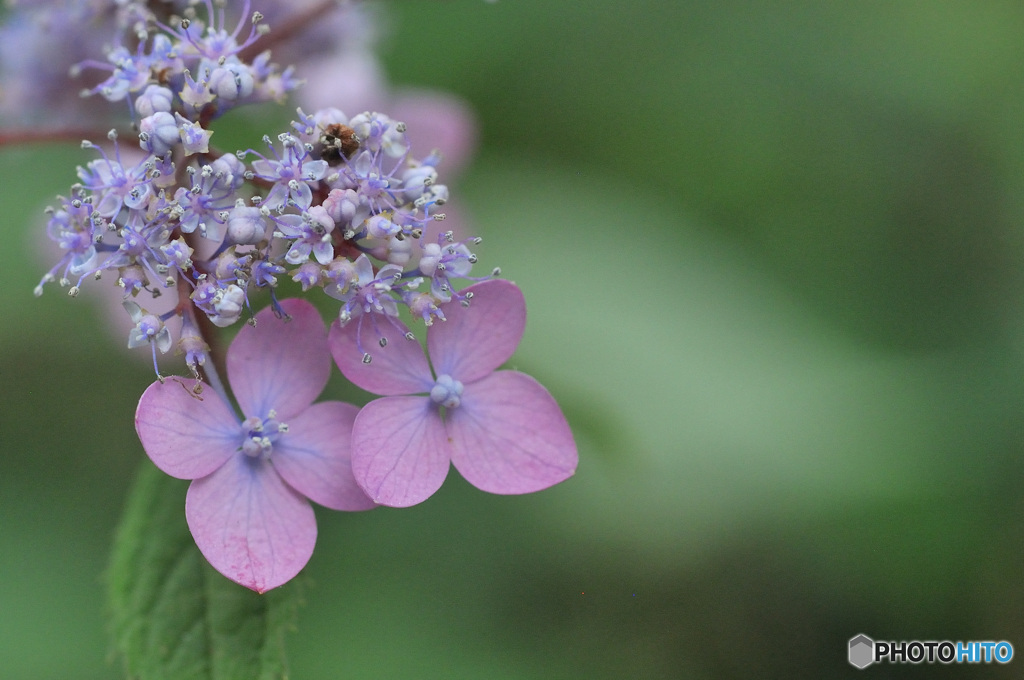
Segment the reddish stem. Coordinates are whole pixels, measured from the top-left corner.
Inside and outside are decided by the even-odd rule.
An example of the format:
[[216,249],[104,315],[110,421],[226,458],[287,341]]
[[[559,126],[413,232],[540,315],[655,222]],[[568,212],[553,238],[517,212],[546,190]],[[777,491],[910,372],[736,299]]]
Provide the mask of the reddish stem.
[[338,0],[325,0],[305,11],[273,25],[270,32],[239,53],[238,57],[244,62],[248,62],[260,53],[292,38],[304,31],[310,24],[320,20],[323,15],[337,8]]

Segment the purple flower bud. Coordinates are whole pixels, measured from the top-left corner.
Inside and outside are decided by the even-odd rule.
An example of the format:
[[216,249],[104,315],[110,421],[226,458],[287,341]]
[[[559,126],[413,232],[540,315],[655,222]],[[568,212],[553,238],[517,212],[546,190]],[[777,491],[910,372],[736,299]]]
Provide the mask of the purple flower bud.
[[227,232],[226,241],[231,244],[242,245],[254,245],[266,239],[268,232],[269,221],[262,213],[260,208],[252,206],[245,206],[239,198],[239,202],[230,212],[227,224]]
[[349,121],[349,125],[367,148],[374,152],[382,150],[389,156],[393,158],[399,158],[409,151],[409,146],[405,134],[405,126],[383,114],[374,112],[365,112],[356,116]]
[[393,223],[386,214],[379,214],[372,217],[366,221],[366,227],[367,237],[375,239],[382,239],[391,237],[399,231],[398,226]]
[[172,109],[174,96],[172,91],[165,87],[158,85],[148,85],[142,94],[136,99],[134,104],[136,113],[144,118],[151,116],[155,113],[160,112],[170,113]]
[[211,92],[218,97],[232,101],[250,96],[253,92],[254,82],[253,76],[249,69],[235,58],[233,62],[229,62],[211,69],[208,86]]
[[231,284],[217,292],[212,302],[214,313],[209,315],[211,322],[220,327],[228,327],[237,321],[245,304],[245,291],[237,285]]
[[140,131],[139,136],[141,148],[156,156],[163,156],[170,152],[174,146],[181,142],[178,125],[173,115],[164,111],[159,111],[142,119],[139,125]]

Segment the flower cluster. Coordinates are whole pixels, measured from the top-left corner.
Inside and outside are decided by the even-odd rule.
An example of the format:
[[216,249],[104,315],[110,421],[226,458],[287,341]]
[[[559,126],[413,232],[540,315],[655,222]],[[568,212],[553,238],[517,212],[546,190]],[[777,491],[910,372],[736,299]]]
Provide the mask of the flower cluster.
[[[368,313],[393,318],[404,305],[429,324],[440,315],[439,305],[457,296],[451,280],[469,277],[475,257],[468,242],[431,226],[446,216],[439,208],[448,200],[448,187],[438,182],[439,154],[413,158],[403,124],[375,111],[349,117],[334,107],[307,114],[300,109],[291,129],[264,140],[264,149],[225,154],[211,148],[210,122],[235,105],[277,97],[298,85],[290,70],[278,71],[265,51],[248,62],[242,58],[260,36],[261,14],[253,13],[249,34],[241,41],[242,22],[228,33],[222,11],[207,3],[210,25],[185,17],[175,28],[151,18],[151,31],[139,29],[137,49],[112,48],[108,55],[110,75],[90,91],[112,101],[127,100],[138,121],[139,152],[123,152],[113,131],[111,152],[86,141],[100,156],[78,170],[80,180],[50,213],[48,234],[62,248],[62,256],[36,289],[55,279],[75,296],[87,279],[109,275],[121,288],[131,318],[149,325],[132,329],[132,338],[150,337],[154,355],[176,343],[161,342],[166,324],[189,313],[183,302],[160,314],[149,314],[146,299],[169,293],[187,297],[216,326],[233,325],[247,310],[251,291],[260,288],[275,289],[283,275],[307,289],[318,288],[340,301],[339,317],[346,321]],[[205,356],[195,349],[188,364],[196,376]],[[193,340],[183,332],[176,344]]]
[[[246,150],[220,156],[209,151],[210,132],[179,115],[171,133],[139,134],[148,148],[158,136],[168,141],[162,156],[150,151],[139,160],[125,160],[116,145],[113,154],[89,143],[101,156],[78,170],[80,181],[50,214],[47,231],[64,253],[36,289],[40,295],[46,282],[58,280],[74,297],[88,280],[110,275],[123,290],[123,297],[145,310],[146,300],[168,292],[187,293],[195,308],[217,326],[230,326],[242,317],[254,288],[276,289],[282,276],[293,279],[305,292],[316,287],[340,302],[339,318],[345,322],[373,314],[370,325],[393,324],[402,305],[429,324],[443,316],[439,305],[462,297],[452,284],[455,279],[470,279],[476,256],[470,249],[479,239],[458,239],[431,226],[445,217],[440,208],[448,198],[447,186],[438,183],[437,154],[417,160],[410,157],[403,125],[380,113],[367,112],[348,119],[341,111],[328,109],[307,115],[300,111],[291,131],[264,140],[267,151]],[[188,313],[187,305],[180,304],[157,318],[161,323]]]
[[[440,152],[414,156],[404,123],[372,109],[350,116],[329,105],[298,113],[288,129],[264,136],[260,145],[231,152],[216,148],[211,123],[241,104],[279,100],[301,84],[293,68],[278,68],[260,48],[265,18],[245,0],[240,19],[230,28],[223,2],[143,3],[97,0],[84,6],[114,22],[104,61],[81,59],[78,69],[104,74],[85,94],[126,107],[139,143],[125,144],[126,132],[110,131],[105,144],[82,143],[97,156],[78,170],[78,182],[49,210],[46,231],[61,253],[35,291],[56,280],[73,298],[85,287],[109,286],[129,319],[128,347],[149,347],[157,379],[139,400],[136,428],[148,456],[167,474],[191,480],[185,512],[196,543],[214,568],[259,593],[282,584],[303,568],[313,551],[317,529],[309,500],[337,510],[364,510],[379,505],[405,507],[424,501],[440,487],[451,463],[480,490],[504,494],[531,493],[573,475],[578,455],[566,419],[550,394],[533,379],[517,371],[495,371],[511,357],[525,329],[525,303],[518,286],[497,278],[499,271],[475,274],[477,240],[443,228],[449,192],[439,175]],[[350,382],[383,397],[361,408],[338,402],[313,403],[326,384],[332,361]],[[166,380],[156,359],[175,348],[192,378]],[[309,300],[281,297],[282,289],[316,296],[333,310],[330,332]],[[231,326],[246,318],[226,354],[218,352],[218,328]],[[411,327],[426,328],[427,361]],[[257,295],[269,297],[269,306],[257,313],[252,307]]]
[[[265,33],[270,26],[287,34],[290,27],[305,26],[300,40],[275,40],[276,55],[295,65],[332,54],[359,55],[369,63],[373,60],[369,50],[374,34],[372,6],[341,0],[261,0],[260,20],[247,29],[241,22],[227,32],[224,0],[202,0],[211,25],[204,36],[202,22],[196,20],[195,0],[6,0],[13,9],[0,29],[0,114],[7,122],[20,124],[42,120],[77,125],[110,119],[112,112],[105,98],[121,101],[145,86],[145,73],[169,55],[160,48],[181,40],[197,42],[179,55],[194,77],[204,78],[197,67],[208,66],[218,94],[224,95],[218,106],[232,100],[230,72],[242,75],[239,85],[247,87],[246,72],[253,77],[253,85],[260,83],[261,70],[269,66],[266,56],[250,65],[243,50],[260,47],[269,40],[252,43],[253,33]],[[273,96],[279,84],[275,76],[261,82],[262,94]],[[157,72],[159,84],[169,85],[172,76],[183,80],[182,72]],[[247,2],[239,15],[249,23],[253,18]],[[225,54],[225,64],[210,64],[215,54]],[[79,90],[103,96],[81,99]],[[120,113],[130,113],[126,106]]]

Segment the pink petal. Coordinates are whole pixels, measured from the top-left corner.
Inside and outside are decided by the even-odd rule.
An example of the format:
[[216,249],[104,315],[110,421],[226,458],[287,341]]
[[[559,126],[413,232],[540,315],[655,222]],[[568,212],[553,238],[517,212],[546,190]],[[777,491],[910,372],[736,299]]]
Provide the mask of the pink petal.
[[466,480],[481,490],[502,494],[520,494],[541,490],[564,480],[574,474],[578,461],[577,450],[567,421],[550,393],[530,376],[514,371],[499,371],[480,381],[466,385],[461,405],[447,412],[447,431],[453,446],[452,462]]
[[[406,123],[408,139],[417,158],[424,156],[431,149],[439,149],[443,155],[440,169],[443,182],[450,183],[456,174],[465,166],[475,150],[477,143],[477,126],[473,111],[466,102],[448,93],[423,89],[403,89],[398,91],[391,106],[386,109],[391,117]],[[443,210],[447,213],[447,204]]]
[[[429,392],[434,382],[427,361],[419,342],[403,337],[408,329],[398,321],[398,327],[381,324],[381,329],[389,341],[385,347],[380,347],[378,335],[372,324],[364,316],[352,320],[343,327],[337,321],[331,326],[329,338],[331,352],[338,367],[344,376],[357,386],[372,393],[387,396]],[[368,365],[363,360],[364,352],[371,354],[371,361]],[[360,340],[357,344],[357,334]]]
[[[332,107],[338,107],[351,115],[361,111],[389,111],[382,96],[386,86],[381,66],[373,55],[361,50],[346,50],[304,60],[302,67],[302,75],[306,85],[298,90],[297,97],[303,108],[308,111]],[[338,79],[338,73],[346,74],[345,78]]]
[[469,286],[462,293],[473,292],[473,298],[468,308],[454,302],[442,307],[447,321],[435,323],[427,330],[428,352],[437,375],[447,374],[464,383],[475,381],[492,372],[511,357],[522,336],[525,327],[526,313],[525,302],[521,291],[513,282],[493,279]]
[[265,416],[274,408],[280,418],[285,419],[307,408],[324,389],[330,373],[330,361],[324,323],[318,311],[309,302],[299,299],[286,299],[279,303],[291,320],[277,319],[269,307],[256,314],[256,327],[246,325],[240,331],[227,351],[227,369],[231,388],[245,416]]
[[352,463],[356,481],[376,503],[396,507],[407,507],[424,501],[440,488],[449,470],[450,450],[440,415],[428,397],[387,397],[370,402],[361,410],[354,423]]
[[205,389],[200,399],[191,392],[197,380],[173,378],[162,383],[154,382],[140,398],[135,418],[136,429],[145,451],[160,470],[172,476],[183,479],[194,479],[207,476],[217,469],[238,450],[243,438],[238,418],[220,396],[211,389]]
[[359,487],[353,476],[351,462],[352,425],[359,410],[357,406],[333,401],[315,404],[300,414],[286,421],[290,429],[275,442],[270,460],[281,477],[298,492],[321,505],[338,510],[354,511],[370,509],[375,505]]
[[268,462],[237,454],[211,475],[195,481],[190,485],[186,499],[186,519],[197,545],[210,564],[226,577],[260,593],[279,586],[291,579],[305,566],[313,552],[317,532],[313,509],[304,498],[284,482]]

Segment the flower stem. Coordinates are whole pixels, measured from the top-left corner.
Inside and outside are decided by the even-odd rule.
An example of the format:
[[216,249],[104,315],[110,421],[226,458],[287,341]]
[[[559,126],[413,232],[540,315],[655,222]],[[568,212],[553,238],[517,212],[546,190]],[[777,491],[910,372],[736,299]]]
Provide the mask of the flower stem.
[[191,292],[189,284],[183,277],[179,276],[177,283],[179,299],[179,306],[183,315],[187,315],[209,348],[208,356],[209,362],[197,367],[201,378],[223,397],[226,403],[231,403],[229,396],[220,377],[221,373],[226,374],[226,354],[220,341],[215,327],[206,315],[196,313],[196,307],[190,298]]
[[242,61],[247,62],[257,55],[271,48],[278,43],[284,42],[298,35],[311,24],[320,20],[325,13],[335,10],[340,3],[339,0],[323,0],[322,2],[273,26],[272,31],[238,54],[238,56]]

